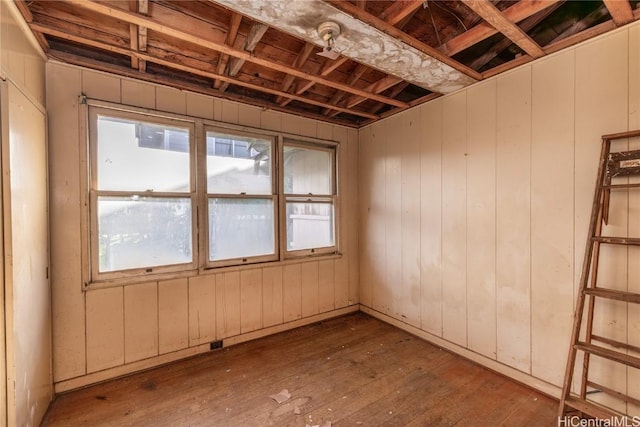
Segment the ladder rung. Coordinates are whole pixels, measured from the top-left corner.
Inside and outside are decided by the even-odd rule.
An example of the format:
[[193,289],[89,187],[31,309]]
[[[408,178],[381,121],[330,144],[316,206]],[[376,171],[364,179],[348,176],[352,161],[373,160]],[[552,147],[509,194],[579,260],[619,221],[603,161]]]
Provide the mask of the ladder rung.
[[586,343],[582,342],[579,342],[573,346],[578,350],[588,353],[614,361],[630,366],[640,369],[640,358],[621,353],[601,347]]
[[610,289],[600,288],[588,288],[584,290],[585,294],[609,299],[632,303],[640,304],[640,294]]
[[575,396],[571,395],[565,399],[565,404],[570,407],[590,416],[602,420],[607,419],[611,419],[612,417],[619,416],[617,412],[585,400]]
[[630,184],[615,184],[603,185],[603,188],[608,189],[614,190],[619,189],[621,189],[640,188],[640,183],[634,183]]
[[620,349],[624,349],[635,352],[640,354],[640,347],[624,343],[608,338],[600,336],[593,334],[591,337],[592,341],[596,341],[604,343],[616,348]]
[[633,404],[640,407],[640,400],[634,398],[623,393],[617,391],[606,386],[596,383],[592,381],[588,381],[587,386],[591,387],[625,402]]
[[599,236],[595,236],[591,238],[594,242],[598,242],[608,244],[631,245],[635,245],[640,246],[640,238],[618,237]]

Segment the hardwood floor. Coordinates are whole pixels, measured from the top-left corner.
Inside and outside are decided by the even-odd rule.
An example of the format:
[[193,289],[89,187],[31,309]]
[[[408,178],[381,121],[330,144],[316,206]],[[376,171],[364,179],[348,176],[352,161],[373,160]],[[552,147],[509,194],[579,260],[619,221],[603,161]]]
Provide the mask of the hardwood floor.
[[[360,426],[556,426],[556,401],[400,330],[361,313],[357,313],[212,352],[148,371],[58,396],[45,417],[43,426],[303,426],[307,425]],[[269,397],[286,388],[292,397],[281,405]]]

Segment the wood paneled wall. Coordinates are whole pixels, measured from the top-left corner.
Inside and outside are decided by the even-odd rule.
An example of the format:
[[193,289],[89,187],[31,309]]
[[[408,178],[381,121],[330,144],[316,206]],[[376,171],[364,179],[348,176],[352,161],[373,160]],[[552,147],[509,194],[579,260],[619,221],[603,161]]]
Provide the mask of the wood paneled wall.
[[[54,375],[57,392],[208,350],[211,341],[224,339],[226,344],[265,335],[357,309],[359,300],[359,270],[357,228],[357,210],[358,138],[356,130],[213,98],[51,62],[47,65],[47,93],[49,118],[51,197]],[[291,134],[338,141],[341,244],[342,256],[338,257],[226,269],[219,273],[105,288],[82,291],[80,179],[84,179],[80,149],[84,136],[81,130],[78,97],[82,93],[91,98]]]
[[45,58],[13,2],[4,2],[0,3],[0,137],[2,144],[2,211],[0,215],[2,226],[0,249],[0,393],[0,427],[17,425],[24,426],[39,424],[53,396],[51,364],[51,295],[47,272],[48,261],[46,136],[45,91]]
[[[550,393],[557,393],[563,378],[577,286],[585,244],[602,134],[640,128],[640,25],[635,24],[376,123],[360,130],[360,203],[361,305],[369,312]],[[608,247],[600,280],[623,289],[640,289],[639,251]],[[599,331],[638,344],[640,313],[636,308],[613,302],[599,311],[596,321]],[[640,196],[618,195],[612,205],[616,210],[609,231],[640,236],[639,224]],[[605,382],[637,396],[638,374],[599,361],[593,371]],[[618,150],[640,146],[640,140],[619,145]]]

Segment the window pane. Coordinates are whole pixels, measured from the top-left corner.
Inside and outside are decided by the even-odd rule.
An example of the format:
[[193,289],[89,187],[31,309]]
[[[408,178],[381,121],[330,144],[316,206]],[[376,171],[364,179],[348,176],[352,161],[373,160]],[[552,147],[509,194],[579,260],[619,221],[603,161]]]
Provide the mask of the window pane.
[[286,194],[297,194],[332,195],[332,183],[331,178],[332,174],[331,153],[325,150],[318,150],[289,146],[284,146],[284,190]]
[[126,191],[189,192],[190,186],[189,129],[102,116],[97,117],[97,190]]
[[192,259],[191,217],[191,204],[190,199],[134,197],[98,197],[99,272],[187,263],[191,263]]
[[334,218],[333,205],[330,203],[313,203],[287,202],[286,206],[287,250],[291,251],[334,246]]
[[211,261],[274,254],[274,207],[272,199],[245,199],[211,198],[209,202],[209,257]]
[[207,186],[209,194],[272,194],[271,157],[271,141],[267,139],[261,139],[208,131],[207,136]]

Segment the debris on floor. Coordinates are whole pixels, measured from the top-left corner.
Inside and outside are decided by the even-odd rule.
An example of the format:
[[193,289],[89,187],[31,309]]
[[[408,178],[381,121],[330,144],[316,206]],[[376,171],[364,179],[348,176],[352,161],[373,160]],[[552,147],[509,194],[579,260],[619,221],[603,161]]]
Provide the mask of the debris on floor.
[[291,396],[287,389],[283,389],[283,390],[276,394],[268,396],[270,397],[270,398],[275,400],[278,404],[285,402],[291,398]]

